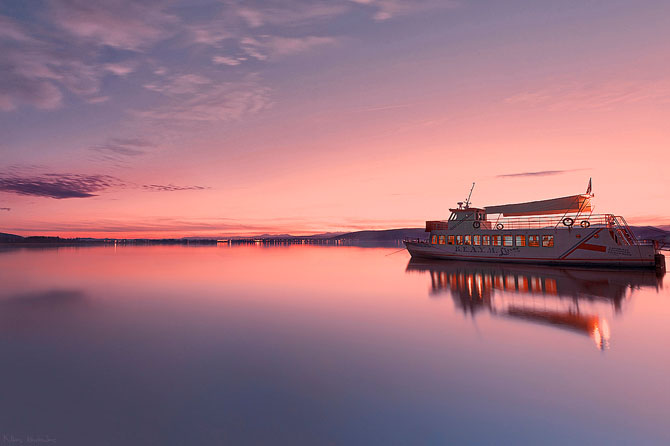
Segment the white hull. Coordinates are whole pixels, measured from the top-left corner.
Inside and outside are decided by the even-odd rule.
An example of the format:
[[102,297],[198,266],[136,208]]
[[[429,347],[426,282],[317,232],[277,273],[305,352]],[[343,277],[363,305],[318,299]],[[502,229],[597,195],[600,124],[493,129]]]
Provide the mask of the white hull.
[[[511,230],[507,231],[487,230],[480,230],[472,233],[480,235],[525,235],[527,240],[529,235],[554,235],[552,247],[511,246],[455,245],[406,241],[406,246],[412,257],[423,258],[535,264],[622,267],[639,267],[654,268],[657,261],[655,257],[656,251],[653,245],[623,245],[616,242],[605,228],[577,228],[554,230],[550,229],[534,230]],[[431,234],[438,235],[459,233],[452,231],[435,231]]]

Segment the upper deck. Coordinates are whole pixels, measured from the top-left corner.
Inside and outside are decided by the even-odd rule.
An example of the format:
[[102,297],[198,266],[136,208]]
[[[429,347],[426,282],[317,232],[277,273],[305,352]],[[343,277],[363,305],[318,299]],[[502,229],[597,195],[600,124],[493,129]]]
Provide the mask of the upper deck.
[[457,208],[450,209],[451,214],[448,220],[426,221],[426,232],[443,231],[466,235],[473,235],[480,231],[553,231],[568,231],[572,229],[607,229],[618,244],[633,245],[646,245],[654,242],[638,240],[623,217],[612,214],[594,214],[592,204],[591,181],[585,193],[543,200],[510,204],[488,206],[481,208],[470,206],[470,197],[464,202],[459,202]]
[[494,231],[557,230],[569,230],[575,228],[605,228],[612,231],[623,244],[630,245],[643,245],[652,244],[652,242],[638,240],[623,217],[610,214],[588,214],[572,213],[559,216],[555,215],[540,215],[505,217],[500,214],[495,220],[490,220],[484,209],[474,208],[466,208],[462,209],[451,209],[452,214],[449,220],[431,221],[426,221],[426,232],[441,231],[460,233],[474,233],[474,231]]

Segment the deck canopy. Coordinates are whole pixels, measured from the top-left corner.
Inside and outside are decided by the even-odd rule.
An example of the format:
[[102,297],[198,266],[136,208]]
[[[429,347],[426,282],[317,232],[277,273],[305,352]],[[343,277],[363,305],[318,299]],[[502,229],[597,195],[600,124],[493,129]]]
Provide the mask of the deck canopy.
[[522,203],[493,206],[485,206],[486,214],[494,214],[501,213],[504,217],[515,216],[542,215],[587,212],[591,212],[591,195],[583,194],[545,200]]

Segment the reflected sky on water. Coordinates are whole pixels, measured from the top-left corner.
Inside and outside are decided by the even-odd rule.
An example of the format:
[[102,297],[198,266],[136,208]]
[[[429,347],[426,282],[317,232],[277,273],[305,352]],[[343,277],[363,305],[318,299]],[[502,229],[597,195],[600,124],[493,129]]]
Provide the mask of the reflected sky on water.
[[666,420],[670,377],[670,296],[666,278],[651,271],[610,271],[452,262],[416,261],[397,249],[317,246],[228,246],[208,247],[154,246],[0,250],[0,353],[4,361],[0,373],[0,432],[19,438],[42,435],[64,445],[227,444],[668,444],[670,435]]

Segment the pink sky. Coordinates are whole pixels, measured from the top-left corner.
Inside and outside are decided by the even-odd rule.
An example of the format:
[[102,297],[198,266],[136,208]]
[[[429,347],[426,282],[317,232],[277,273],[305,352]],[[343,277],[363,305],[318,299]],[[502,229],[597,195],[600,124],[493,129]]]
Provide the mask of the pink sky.
[[0,232],[70,236],[160,237],[274,233],[305,233],[422,226],[425,220],[447,218],[449,208],[465,198],[473,181],[477,182],[472,204],[481,206],[583,193],[589,178],[593,178],[596,212],[621,214],[634,224],[670,224],[670,206],[667,201],[670,128],[670,55],[667,51],[669,5],[664,2],[553,3],[443,2],[420,0],[410,3],[391,0],[323,2],[316,1],[189,3],[123,1],[99,8],[58,0],[44,11],[0,7],[0,62],[9,68],[0,75],[0,197]]

